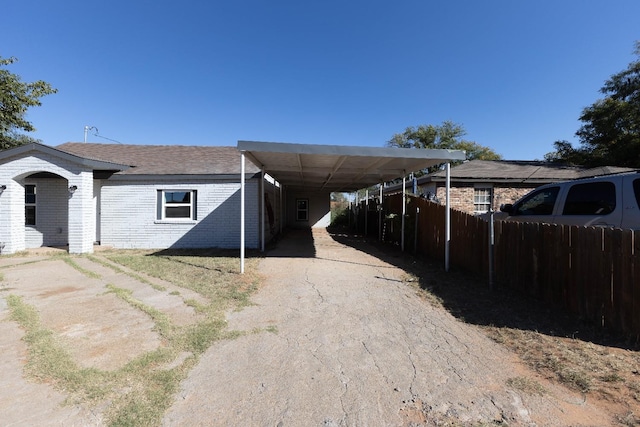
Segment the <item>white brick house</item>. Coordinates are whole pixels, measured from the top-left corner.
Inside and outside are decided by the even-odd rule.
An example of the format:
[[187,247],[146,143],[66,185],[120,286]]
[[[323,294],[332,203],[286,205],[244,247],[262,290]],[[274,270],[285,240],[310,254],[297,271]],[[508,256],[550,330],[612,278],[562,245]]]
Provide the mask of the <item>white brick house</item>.
[[326,227],[330,223],[330,193],[357,190],[444,162],[464,160],[466,154],[459,150],[404,150],[391,148],[239,141],[237,147],[68,143],[55,147],[33,143],[0,152],[0,253],[11,254],[31,247],[68,245],[69,253],[90,253],[96,244],[120,248],[164,249],[169,248],[239,248],[243,260],[245,248],[260,248],[285,226],[293,228]]
[[[68,245],[70,253],[90,253],[97,244],[121,248],[202,248],[206,247],[237,248],[240,244],[240,152],[234,147],[157,146],[106,144],[68,143],[54,148],[40,144],[29,144],[0,152],[0,249],[3,254],[14,253],[31,247]],[[260,242],[260,170],[250,163],[245,170],[246,214],[245,242],[247,248],[257,248]],[[273,190],[272,199],[277,208],[278,192]],[[264,181],[264,192],[271,194],[270,184]],[[275,220],[279,222],[279,210],[275,209]]]

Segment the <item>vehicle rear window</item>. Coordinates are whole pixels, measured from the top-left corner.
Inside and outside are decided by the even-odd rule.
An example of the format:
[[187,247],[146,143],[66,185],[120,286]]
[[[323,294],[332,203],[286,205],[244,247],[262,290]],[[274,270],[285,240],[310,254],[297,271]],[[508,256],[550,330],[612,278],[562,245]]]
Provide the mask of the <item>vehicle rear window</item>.
[[573,185],[569,190],[563,211],[563,215],[607,215],[614,211],[616,206],[616,199],[615,184],[612,182],[600,181],[602,182],[593,182]]

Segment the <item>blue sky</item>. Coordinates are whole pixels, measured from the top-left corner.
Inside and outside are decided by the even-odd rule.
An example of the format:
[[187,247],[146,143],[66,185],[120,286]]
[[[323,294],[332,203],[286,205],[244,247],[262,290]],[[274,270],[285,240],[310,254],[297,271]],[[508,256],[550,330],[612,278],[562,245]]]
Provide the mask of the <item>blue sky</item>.
[[26,81],[44,79],[60,91],[42,99],[43,105],[29,110],[28,117],[38,130],[31,135],[52,146],[69,141],[82,141],[85,125],[97,127],[102,138],[89,134],[89,141],[143,144],[233,145],[239,140],[379,146],[409,126],[455,121],[468,130],[465,138],[490,147],[507,159],[522,160],[540,159],[553,148],[553,141],[564,139],[574,142],[581,111],[601,96],[598,91],[608,76],[624,69],[634,58],[634,42],[640,38],[640,0],[476,0],[318,1],[238,0],[232,1],[96,0],[9,0],[3,3],[0,57],[16,56],[20,61],[8,68]]

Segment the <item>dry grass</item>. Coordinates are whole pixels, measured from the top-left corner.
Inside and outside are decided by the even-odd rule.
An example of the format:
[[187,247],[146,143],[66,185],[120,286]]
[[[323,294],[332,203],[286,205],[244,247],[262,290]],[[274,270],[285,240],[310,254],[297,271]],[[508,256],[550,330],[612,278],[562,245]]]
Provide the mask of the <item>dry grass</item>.
[[[640,347],[638,342],[632,338],[612,335],[594,326],[544,306],[536,301],[508,290],[499,288],[490,293],[485,280],[459,272],[444,273],[439,265],[431,262],[413,260],[402,265],[409,273],[407,277],[432,304],[443,307],[464,322],[477,325],[491,338],[516,353],[529,366],[544,377],[582,393],[588,398],[611,412],[624,425],[640,425]],[[512,379],[510,386],[529,392],[544,393],[534,385],[528,384],[520,379]]]
[[[164,251],[159,254],[148,251],[109,251],[89,257],[91,260],[130,276],[158,290],[169,293],[166,289],[153,285],[153,281],[144,277],[158,277],[179,287],[196,291],[202,298],[201,302],[191,301],[200,314],[197,322],[184,326],[175,325],[168,315],[134,298],[131,291],[108,284],[106,290],[144,313],[154,322],[154,329],[164,338],[162,347],[144,354],[115,371],[81,368],[61,344],[56,334],[41,323],[37,310],[15,295],[8,295],[6,299],[11,312],[11,318],[23,327],[29,354],[26,370],[35,379],[49,383],[69,393],[69,401],[105,406],[106,423],[113,426],[158,426],[162,416],[171,403],[180,383],[205,351],[217,340],[234,338],[241,335],[234,331],[228,331],[223,310],[249,305],[249,296],[258,286],[259,278],[256,272],[257,259],[247,259],[245,275],[239,275],[236,253],[203,251]],[[96,273],[80,267],[73,256],[56,254],[62,260],[89,277],[100,278]],[[178,363],[179,355],[188,355]],[[174,290],[172,296],[181,293]]]
[[533,395],[545,395],[547,392],[545,388],[541,384],[534,380],[528,377],[520,377],[514,377],[507,380],[507,385],[514,389],[519,390],[525,393]]

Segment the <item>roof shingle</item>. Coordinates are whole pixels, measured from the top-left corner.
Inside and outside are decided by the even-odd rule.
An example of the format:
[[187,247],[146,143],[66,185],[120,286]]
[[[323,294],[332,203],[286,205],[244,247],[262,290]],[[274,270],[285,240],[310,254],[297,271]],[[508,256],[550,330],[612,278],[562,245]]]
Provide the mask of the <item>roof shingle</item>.
[[[522,161],[500,160],[495,161],[473,160],[451,168],[451,179],[462,180],[505,182],[524,182],[541,183],[562,181],[618,173],[629,172],[634,169],[609,166],[590,169],[579,166],[570,166],[539,161]],[[424,177],[425,180],[437,180],[444,179],[447,174],[443,171],[438,171]]]
[[[120,144],[76,143],[70,142],[55,147],[56,149],[82,157],[94,160],[99,160],[133,166],[127,170],[118,173],[118,175],[231,175],[240,173],[241,154],[236,147],[224,146],[194,146],[172,145],[142,145]],[[246,173],[259,173],[259,168],[249,161],[246,164]]]

